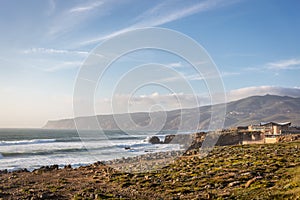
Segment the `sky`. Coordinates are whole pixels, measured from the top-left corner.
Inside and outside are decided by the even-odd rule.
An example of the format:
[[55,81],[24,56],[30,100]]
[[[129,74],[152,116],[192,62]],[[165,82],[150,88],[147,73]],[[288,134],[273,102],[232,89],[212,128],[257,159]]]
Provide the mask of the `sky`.
[[[41,127],[49,120],[74,117],[73,100],[76,82],[82,66],[94,50],[105,42],[129,31],[147,27],[155,27],[174,30],[187,36],[202,46],[211,58],[220,74],[228,102],[249,96],[270,94],[300,97],[300,85],[299,81],[300,69],[300,2],[296,0],[283,1],[277,0],[199,0],[195,1],[171,0],[162,1],[130,0],[73,0],[69,1],[49,0],[40,1],[36,0],[21,1],[11,0],[0,0],[0,128],[13,127]],[[197,96],[199,106],[211,103],[211,95],[207,88],[206,81],[196,73],[187,61],[169,52],[151,49],[143,49],[123,56],[109,67],[105,75],[99,82],[94,95],[96,114],[162,110],[171,110],[180,107],[195,107],[193,97]],[[117,93],[113,89],[122,78],[137,66],[147,65],[149,63],[158,63],[173,71],[156,72],[154,64],[136,77],[154,75],[160,78],[168,78],[163,81],[171,83],[168,87],[155,84],[140,87],[128,92]],[[171,75],[174,71],[186,80],[193,89],[193,93],[176,82]],[[119,107],[114,110],[111,108],[112,94],[119,103]],[[168,77],[159,76],[166,73]]]

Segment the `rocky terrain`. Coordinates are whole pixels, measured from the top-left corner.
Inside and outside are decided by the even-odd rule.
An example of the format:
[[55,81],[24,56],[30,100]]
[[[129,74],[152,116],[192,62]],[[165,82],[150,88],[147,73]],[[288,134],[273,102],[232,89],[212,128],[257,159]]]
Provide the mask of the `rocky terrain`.
[[[196,121],[199,130],[207,130],[211,121],[211,112],[213,108],[218,114],[226,105],[226,112],[224,128],[232,127],[242,125],[256,124],[261,122],[274,121],[281,122],[288,121],[292,122],[292,125],[300,125],[300,98],[294,98],[286,96],[264,95],[266,96],[254,96],[231,102],[225,104],[221,104],[209,106],[204,106],[197,108],[168,111],[166,113],[166,121],[163,128],[165,130],[190,130],[191,128],[195,128],[195,123]],[[78,129],[98,129],[98,122],[104,130],[117,130],[121,126],[123,130],[147,130],[161,130],[161,120],[155,121],[155,119],[161,119],[162,113],[160,112],[155,112],[151,113],[152,121],[149,113],[139,113],[108,115],[99,115],[91,117],[82,117],[76,118],[76,124]],[[44,128],[53,129],[76,129],[74,119],[64,119],[62,120],[48,121]],[[225,117],[221,115],[214,119],[224,118]],[[127,120],[129,115],[132,120]],[[118,124],[115,122],[117,118]],[[180,121],[182,123],[179,128]],[[181,120],[182,119],[189,119],[187,120]]]
[[[181,156],[174,158],[172,162],[159,168],[153,167],[147,171],[132,173],[121,171],[99,162],[88,166],[73,169],[69,166],[59,170],[57,166],[44,167],[31,172],[25,170],[9,173],[2,171],[0,175],[0,198],[5,199],[300,199],[300,141],[293,141],[273,144],[217,146],[206,157],[202,157],[196,148]],[[113,161],[118,164],[119,161]]]

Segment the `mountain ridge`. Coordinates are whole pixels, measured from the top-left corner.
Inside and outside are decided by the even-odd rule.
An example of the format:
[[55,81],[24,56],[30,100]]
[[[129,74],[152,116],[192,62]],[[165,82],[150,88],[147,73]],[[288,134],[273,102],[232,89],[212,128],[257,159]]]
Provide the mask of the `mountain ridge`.
[[[114,115],[110,114],[91,116],[85,116],[73,118],[57,120],[49,120],[43,128],[54,129],[74,129],[77,127],[79,129],[98,129],[98,122],[103,130],[119,130],[120,125],[123,130],[166,130],[177,130],[180,126],[182,131],[182,129],[189,130],[189,127],[195,127],[195,123],[198,123],[198,129],[207,130],[211,121],[211,113],[213,108],[218,113],[222,112],[222,107],[226,105],[226,111],[224,128],[232,127],[236,126],[254,124],[267,121],[291,121],[293,125],[300,125],[300,98],[295,97],[271,95],[268,94],[263,96],[252,96],[231,102],[212,105],[208,105],[194,108],[188,108],[166,111],[165,123],[163,127],[159,127],[154,123],[152,121],[160,118],[164,111],[151,112],[153,113],[144,112],[126,113]],[[180,122],[180,118],[189,119],[193,119]],[[222,118],[221,114],[216,118]],[[128,120],[128,116],[130,116],[130,120]],[[76,120],[76,127],[75,125],[75,118]],[[199,121],[194,121],[199,119]]]

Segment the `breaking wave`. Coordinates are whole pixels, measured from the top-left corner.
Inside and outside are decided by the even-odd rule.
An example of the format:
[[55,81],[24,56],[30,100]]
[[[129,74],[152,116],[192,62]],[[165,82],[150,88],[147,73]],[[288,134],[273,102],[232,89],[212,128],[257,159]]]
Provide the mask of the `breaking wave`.
[[0,141],[0,146],[16,145],[20,145],[33,144],[45,143],[49,143],[56,142],[56,139],[34,139],[30,140],[25,140],[9,141]]

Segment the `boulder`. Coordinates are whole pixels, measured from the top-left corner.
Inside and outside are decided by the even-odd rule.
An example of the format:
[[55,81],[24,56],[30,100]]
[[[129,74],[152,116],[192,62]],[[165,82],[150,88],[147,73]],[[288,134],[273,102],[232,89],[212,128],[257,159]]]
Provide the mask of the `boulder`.
[[149,143],[154,144],[160,144],[161,143],[159,138],[157,136],[153,136],[149,139]]

